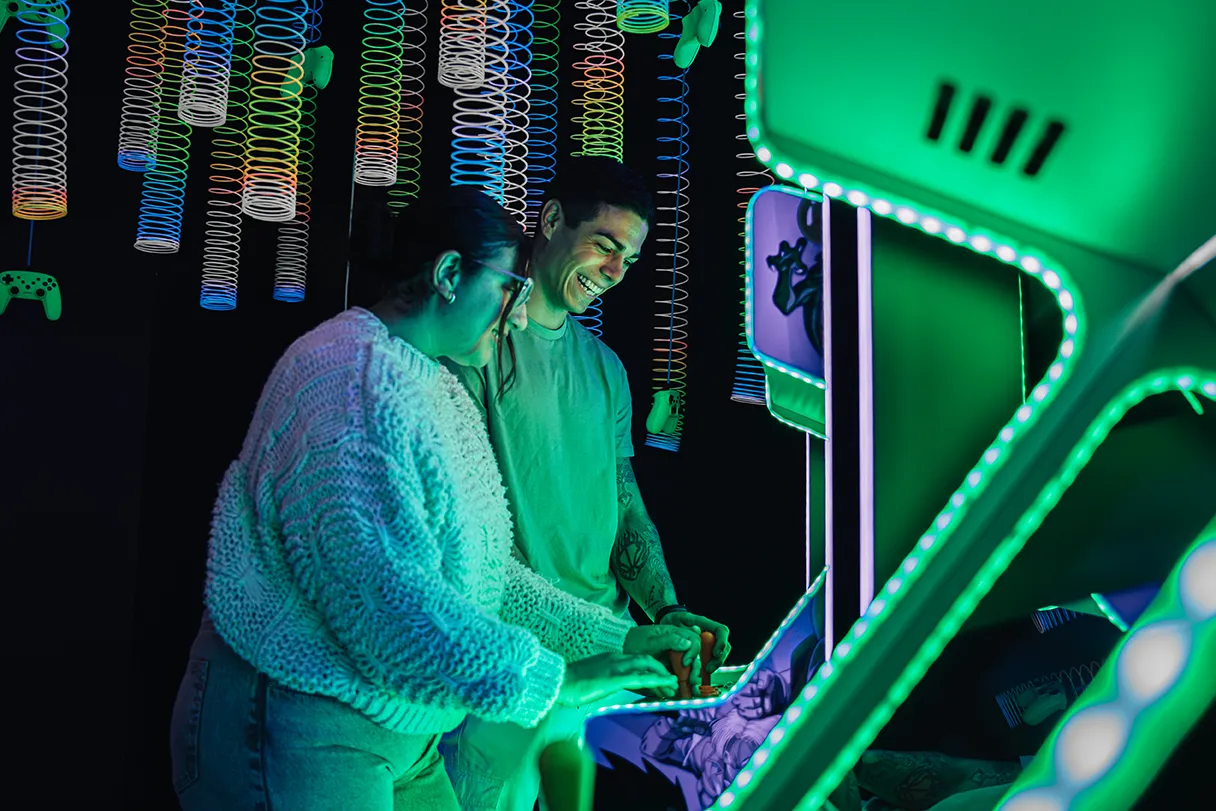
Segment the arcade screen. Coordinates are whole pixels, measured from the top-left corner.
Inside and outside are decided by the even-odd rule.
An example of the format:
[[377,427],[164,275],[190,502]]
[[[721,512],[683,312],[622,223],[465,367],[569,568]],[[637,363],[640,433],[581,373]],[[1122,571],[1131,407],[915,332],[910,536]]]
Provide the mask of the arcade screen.
[[633,794],[644,792],[654,806],[702,811],[714,803],[766,737],[824,660],[824,645],[813,618],[813,605],[822,577],[805,593],[744,675],[720,698],[694,700],[673,708],[670,702],[637,705],[592,716],[585,727],[585,742],[597,765],[597,806],[626,798],[601,795],[605,783]]
[[748,271],[751,275],[752,350],[762,359],[801,372],[823,384],[824,378],[824,259],[823,206],[820,200],[784,188],[779,190],[771,187],[757,192],[750,204],[750,232],[752,256]]

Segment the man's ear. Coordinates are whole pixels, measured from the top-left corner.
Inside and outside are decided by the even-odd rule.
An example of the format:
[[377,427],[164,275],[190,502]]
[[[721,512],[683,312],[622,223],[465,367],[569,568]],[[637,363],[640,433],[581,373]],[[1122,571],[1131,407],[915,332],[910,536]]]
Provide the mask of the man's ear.
[[436,256],[432,263],[431,280],[432,286],[442,299],[450,299],[455,292],[461,278],[461,255],[455,251],[446,251]]
[[564,221],[564,215],[560,201],[556,199],[550,199],[543,206],[540,217],[540,234],[547,240],[551,239],[553,234],[556,230]]

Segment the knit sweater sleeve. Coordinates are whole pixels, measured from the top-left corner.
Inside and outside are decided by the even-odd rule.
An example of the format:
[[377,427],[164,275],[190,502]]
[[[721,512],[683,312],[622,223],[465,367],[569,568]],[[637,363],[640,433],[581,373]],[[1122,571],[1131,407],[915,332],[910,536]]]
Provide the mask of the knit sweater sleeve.
[[559,655],[544,649],[534,635],[498,619],[465,599],[444,576],[443,551],[423,480],[426,460],[404,461],[365,436],[358,435],[307,449],[278,486],[288,560],[304,595],[314,603],[336,637],[364,676],[414,702],[464,710],[491,720],[535,726],[555,701],[565,670]]
[[513,555],[508,559],[506,588],[501,616],[504,620],[528,629],[548,648],[562,655],[568,663],[601,653],[622,651],[625,636],[633,624],[615,616],[606,608],[576,597],[554,586]]

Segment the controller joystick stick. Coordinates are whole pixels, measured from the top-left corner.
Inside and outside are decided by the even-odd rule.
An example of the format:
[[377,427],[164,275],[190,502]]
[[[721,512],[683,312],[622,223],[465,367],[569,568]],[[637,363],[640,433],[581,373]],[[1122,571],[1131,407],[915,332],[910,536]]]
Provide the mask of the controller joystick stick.
[[11,299],[24,299],[41,301],[47,320],[59,320],[62,309],[61,295],[57,280],[50,275],[26,271],[0,271],[0,314],[4,313]]
[[679,425],[682,400],[682,392],[678,390],[663,390],[655,393],[651,411],[646,420],[646,428],[649,433],[674,435]]
[[721,3],[717,0],[701,0],[689,13],[682,18],[682,30],[673,55],[675,65],[681,69],[686,69],[692,64],[701,47],[709,47],[716,38],[721,11]]

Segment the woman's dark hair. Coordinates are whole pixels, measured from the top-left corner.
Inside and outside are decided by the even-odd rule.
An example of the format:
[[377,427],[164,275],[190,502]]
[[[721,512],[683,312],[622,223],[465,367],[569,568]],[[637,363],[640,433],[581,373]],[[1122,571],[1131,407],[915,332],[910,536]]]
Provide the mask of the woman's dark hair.
[[[516,248],[516,266],[507,269],[524,276],[531,247],[518,223],[501,205],[476,186],[459,185],[443,188],[439,193],[416,198],[401,213],[391,214],[385,204],[379,204],[362,213],[360,227],[353,230],[360,235],[352,247],[352,259],[377,292],[376,301],[390,300],[398,310],[407,311],[435,293],[429,271],[434,258],[445,251],[455,251],[462,257],[462,272],[471,276],[485,271],[483,263],[492,263],[493,256],[505,248]],[[510,371],[503,374],[497,397],[501,398],[515,380],[515,349],[506,322],[515,304],[517,292],[506,305],[500,322],[497,361],[502,369],[504,344],[511,358]]]
[[653,224],[655,213],[653,197],[643,177],[624,164],[609,157],[598,155],[564,159],[559,166],[556,176],[546,189],[543,201],[558,200],[561,204],[567,226],[573,228],[595,217],[601,207],[607,205],[633,212],[649,225]]

